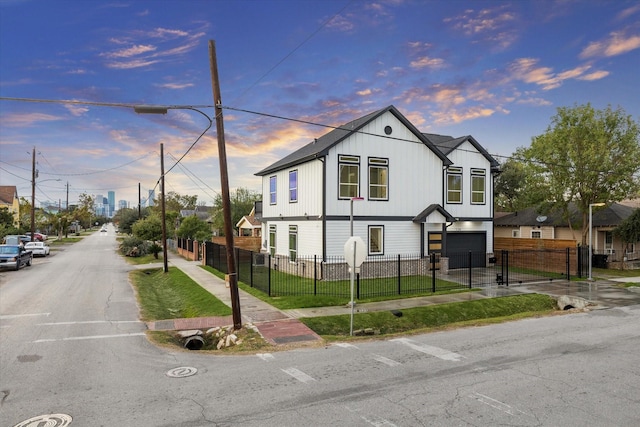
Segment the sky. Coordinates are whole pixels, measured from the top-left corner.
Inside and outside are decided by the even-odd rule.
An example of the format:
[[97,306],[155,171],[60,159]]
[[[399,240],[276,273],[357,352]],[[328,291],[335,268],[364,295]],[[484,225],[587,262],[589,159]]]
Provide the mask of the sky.
[[[152,189],[159,195],[160,145],[164,150],[165,191],[198,196],[198,204],[211,205],[221,190],[216,124],[201,136],[215,115],[208,41],[215,41],[230,188],[260,192],[262,180],[255,173],[338,126],[392,104],[421,131],[457,137],[471,135],[501,162],[545,131],[559,108],[591,103],[596,109],[619,108],[640,121],[640,1],[542,0],[538,1],[308,0],[113,0],[0,0],[0,185],[16,185],[20,197],[31,198],[32,152],[36,151],[36,204],[66,202],[68,186],[70,205],[82,194],[107,196],[108,190],[137,209],[139,186],[144,200]],[[135,105],[174,106],[166,115],[135,114]]]

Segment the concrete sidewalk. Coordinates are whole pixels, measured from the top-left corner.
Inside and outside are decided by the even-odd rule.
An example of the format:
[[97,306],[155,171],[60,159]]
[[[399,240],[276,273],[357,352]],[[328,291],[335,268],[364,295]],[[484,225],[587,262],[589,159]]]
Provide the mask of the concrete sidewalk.
[[[598,280],[594,281],[574,282],[561,281],[505,286],[492,285],[480,291],[422,297],[417,297],[369,303],[357,304],[353,311],[357,313],[398,310],[434,305],[529,293],[547,294],[556,297],[563,295],[577,296],[585,299],[598,309],[640,304],[640,287],[630,288],[619,288],[616,282],[611,280]],[[300,318],[351,314],[350,306],[339,306],[284,310],[280,310],[239,289],[241,315],[243,324],[250,323],[254,325],[265,339],[273,345],[321,342],[321,338],[299,320]],[[224,281],[203,269],[199,261],[190,261],[170,252],[168,263],[180,269],[197,283],[231,308],[230,290]],[[149,330],[172,330],[203,329],[218,326],[228,326],[233,324],[232,316],[166,320],[149,323]],[[621,282],[640,282],[640,270],[639,277],[615,279]]]

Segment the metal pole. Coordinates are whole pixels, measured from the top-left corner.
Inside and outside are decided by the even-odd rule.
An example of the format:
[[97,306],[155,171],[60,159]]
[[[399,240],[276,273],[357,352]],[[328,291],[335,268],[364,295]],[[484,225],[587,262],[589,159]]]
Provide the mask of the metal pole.
[[350,237],[354,236],[353,235],[353,210],[354,200],[353,197],[350,201]]
[[589,245],[588,264],[589,268],[588,275],[588,279],[589,281],[593,280],[592,277],[592,255],[593,257],[592,244],[592,204],[590,204],[589,207]]
[[160,144],[161,168],[161,210],[162,232],[163,259],[164,273],[168,273],[168,255],[167,251],[166,230],[166,222],[165,199],[165,181],[164,164],[163,143]]
[[[351,268],[350,275],[351,302],[350,329],[350,336],[353,336],[353,332],[354,310],[355,305],[354,298],[354,286],[356,258],[356,242],[354,239],[353,244],[353,264]],[[353,200],[352,203],[353,206]]]
[[209,40],[209,50],[213,95],[215,107],[215,113],[221,180],[221,194],[223,206],[224,229],[226,246],[228,274],[231,297],[232,310],[234,329],[242,329],[242,324],[237,276],[235,268],[235,256],[233,238],[233,228],[231,216],[231,211],[227,165],[221,97],[218,74],[215,44],[214,40]]

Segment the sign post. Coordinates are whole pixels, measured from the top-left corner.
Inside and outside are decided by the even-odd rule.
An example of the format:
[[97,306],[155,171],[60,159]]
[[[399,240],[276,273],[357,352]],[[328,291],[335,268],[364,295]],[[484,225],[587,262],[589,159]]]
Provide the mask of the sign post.
[[359,273],[361,265],[366,257],[366,249],[364,241],[358,236],[351,236],[344,245],[344,256],[350,270],[350,289],[351,297],[350,304],[351,308],[350,331],[350,335],[353,336],[353,331],[354,309],[355,305],[354,296],[354,290],[355,274]]

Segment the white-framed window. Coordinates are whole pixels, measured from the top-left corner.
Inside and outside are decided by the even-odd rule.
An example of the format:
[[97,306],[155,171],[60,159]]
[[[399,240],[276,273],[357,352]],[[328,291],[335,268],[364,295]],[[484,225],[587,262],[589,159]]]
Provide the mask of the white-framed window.
[[539,230],[532,230],[531,233],[531,238],[537,239],[541,239],[542,235],[541,231]]
[[359,168],[360,158],[359,156],[339,155],[339,199],[350,199],[354,197],[359,197]]
[[289,201],[290,203],[294,203],[298,201],[298,170],[294,170],[289,172]]
[[277,177],[275,176],[271,176],[269,180],[270,180],[270,188],[269,192],[270,196],[270,203],[271,205],[275,205],[277,201]]
[[289,259],[291,262],[295,262],[297,258],[298,235],[298,226],[289,226]]
[[471,204],[485,204],[485,194],[486,170],[482,169],[472,168],[471,171]]
[[447,203],[462,203],[462,178],[463,168],[450,166],[447,170]]
[[512,232],[512,238],[519,238],[520,236],[520,230],[518,229],[513,229]]
[[276,225],[270,225],[269,228],[269,252],[271,256],[275,256],[276,252],[276,234],[277,230]]
[[613,235],[611,231],[605,231],[605,243],[604,248],[606,253],[609,254],[613,253]]
[[384,254],[384,226],[368,226],[368,255],[380,255]]
[[388,200],[388,168],[389,160],[382,158],[369,158],[369,200]]

